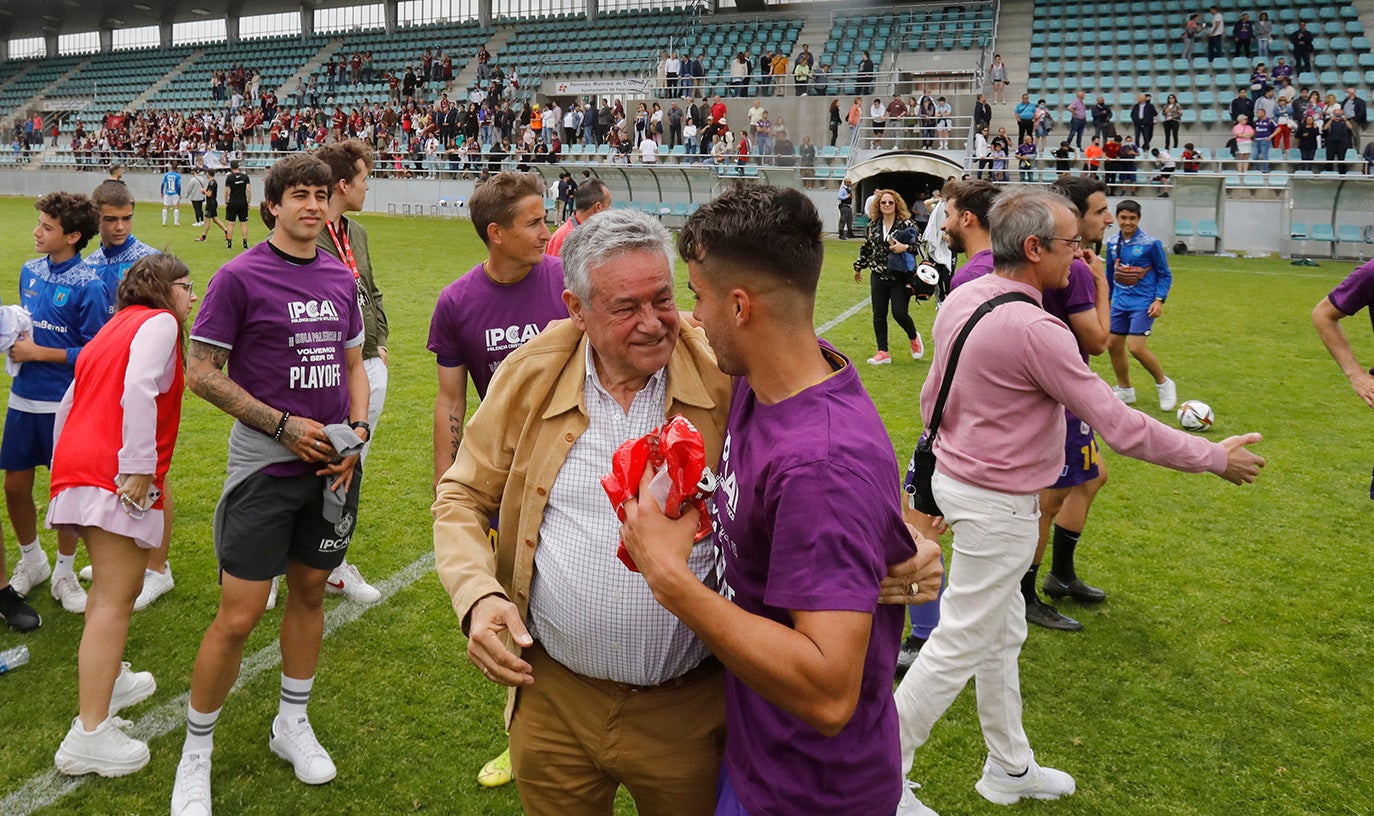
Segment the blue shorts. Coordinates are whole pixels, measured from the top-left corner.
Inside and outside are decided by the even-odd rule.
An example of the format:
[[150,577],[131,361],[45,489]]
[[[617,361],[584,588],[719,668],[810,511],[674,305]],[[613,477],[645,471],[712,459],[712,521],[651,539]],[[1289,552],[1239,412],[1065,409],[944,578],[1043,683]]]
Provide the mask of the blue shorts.
[[32,413],[9,408],[5,418],[3,439],[0,443],[0,470],[11,471],[26,471],[40,467],[50,467],[53,453],[53,438],[55,414],[45,413]]
[[1120,335],[1133,335],[1150,336],[1155,318],[1148,317],[1148,309],[1132,310],[1121,310],[1113,306],[1110,315],[1110,333]]
[[1099,474],[1098,460],[1099,456],[1098,448],[1092,427],[1066,409],[1066,420],[1065,463],[1058,480],[1051,488],[1056,489],[1069,488],[1095,480]]

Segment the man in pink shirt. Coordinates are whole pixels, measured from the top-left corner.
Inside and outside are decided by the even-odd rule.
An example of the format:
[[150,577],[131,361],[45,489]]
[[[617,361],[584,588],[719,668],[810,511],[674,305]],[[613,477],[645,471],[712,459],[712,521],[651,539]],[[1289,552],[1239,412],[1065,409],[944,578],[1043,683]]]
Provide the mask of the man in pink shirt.
[[976,790],[993,803],[1009,805],[1026,798],[1053,799],[1072,794],[1076,783],[1068,773],[1038,766],[1021,723],[1018,656],[1027,631],[1020,579],[1031,563],[1038,532],[1038,491],[1056,482],[1064,463],[1065,406],[1094,427],[1116,452],[1187,472],[1209,471],[1238,484],[1252,482],[1265,461],[1244,447],[1260,440],[1259,433],[1235,436],[1217,443],[1173,429],[1123,404],[1081,358],[1077,342],[1064,323],[1041,309],[1043,291],[1067,286],[1071,262],[1082,255],[1079,216],[1067,200],[1050,192],[1004,192],[988,212],[995,272],[959,287],[945,301],[934,326],[937,355],[921,394],[922,418],[928,425],[955,339],[979,306],[1000,294],[1021,293],[1034,302],[1008,302],[992,310],[971,333],[961,355],[933,448],[939,460],[932,482],[934,495],[954,533],[953,560],[941,605],[941,621],[896,692],[904,770],[909,770],[916,750],[971,677],[977,677],[979,714],[989,754]]
[[556,230],[549,240],[545,248],[545,254],[555,256],[561,256],[561,249],[564,242],[574,229],[584,223],[595,214],[611,208],[612,200],[611,194],[604,182],[596,178],[592,178],[583,181],[574,193],[574,214]]

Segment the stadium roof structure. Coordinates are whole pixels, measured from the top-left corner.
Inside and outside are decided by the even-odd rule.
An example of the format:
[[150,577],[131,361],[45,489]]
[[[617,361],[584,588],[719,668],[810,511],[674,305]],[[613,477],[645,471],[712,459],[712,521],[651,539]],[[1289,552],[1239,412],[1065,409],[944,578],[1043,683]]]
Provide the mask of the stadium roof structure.
[[350,2],[304,3],[285,0],[51,0],[36,7],[20,0],[0,0],[0,39],[24,38],[190,22],[241,16],[301,11],[302,5],[321,8],[361,4],[362,0]]

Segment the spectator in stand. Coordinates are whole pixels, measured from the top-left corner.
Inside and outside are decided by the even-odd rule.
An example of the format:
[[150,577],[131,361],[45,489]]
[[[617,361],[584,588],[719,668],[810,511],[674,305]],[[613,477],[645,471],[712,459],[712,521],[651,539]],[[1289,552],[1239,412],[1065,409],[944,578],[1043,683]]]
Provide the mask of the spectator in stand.
[[1191,12],[1184,24],[1181,37],[1183,45],[1181,57],[1186,61],[1191,61],[1196,40],[1201,35],[1202,27],[1198,12]]
[[990,126],[992,119],[992,110],[984,94],[978,94],[973,111],[973,129],[975,133],[981,128]]
[[1302,162],[1300,169],[1310,171],[1314,169],[1313,164],[1321,132],[1316,123],[1313,115],[1309,112],[1304,118],[1303,123],[1298,128],[1295,134]]
[[1256,111],[1256,118],[1253,126],[1254,136],[1254,147],[1253,151],[1256,168],[1259,172],[1266,174],[1270,172],[1269,155],[1273,137],[1276,130],[1276,125],[1273,119],[1269,117],[1265,109],[1261,108]]
[[849,142],[855,142],[855,135],[859,128],[862,121],[863,112],[860,97],[854,97],[845,119],[849,129]]
[[1291,84],[1293,73],[1293,67],[1287,63],[1287,59],[1283,56],[1278,56],[1277,63],[1272,72],[1272,78],[1275,84],[1281,84],[1285,79]]
[[1367,103],[1358,96],[1355,88],[1347,86],[1345,99],[1342,104],[1342,109],[1346,120],[1350,127],[1353,146],[1358,149],[1360,145],[1360,130],[1367,122]]
[[945,150],[949,148],[949,140],[952,129],[952,107],[943,95],[936,99],[935,111],[936,119],[936,130],[939,141],[938,149]]
[[1243,115],[1248,120],[1252,118],[1254,114],[1254,108],[1253,101],[1249,96],[1248,87],[1239,88],[1236,96],[1230,103],[1228,108],[1230,119],[1233,123],[1237,123]]
[[1182,158],[1184,162],[1184,173],[1196,173],[1200,171],[1201,167],[1202,154],[1198,152],[1194,143],[1185,143],[1183,147]]
[[1299,21],[1298,27],[1289,37],[1290,45],[1294,60],[1294,70],[1298,73],[1308,72],[1312,70],[1312,57],[1314,50],[1314,41],[1313,34],[1308,30],[1306,21]]
[[995,104],[1006,105],[1005,92],[1009,77],[1007,68],[1000,54],[995,54],[990,71],[990,75],[993,85]]
[[1016,152],[1020,174],[1020,180],[1024,183],[1033,182],[1034,164],[1038,151],[1032,136],[1026,135],[1017,147]]
[[1325,125],[1323,131],[1323,140],[1325,145],[1327,162],[1333,164],[1338,172],[1342,175],[1346,174],[1348,166],[1345,161],[1346,153],[1353,147],[1353,139],[1352,130],[1342,109],[1337,108]]
[[730,64],[729,95],[735,98],[747,95],[748,83],[749,63],[743,51],[737,53],[735,60]]
[[1098,141],[1104,136],[1113,119],[1114,114],[1111,107],[1106,101],[1105,97],[1100,95],[1091,111],[1092,122],[1094,129],[1093,138]]
[[1066,107],[1069,116],[1068,125],[1069,129],[1067,142],[1074,143],[1078,149],[1082,149],[1082,140],[1088,114],[1088,108],[1086,104],[1084,91],[1079,90]]
[[773,55],[770,49],[765,48],[758,61],[758,83],[760,96],[773,96],[773,73]]
[[1253,57],[1254,26],[1248,13],[1242,13],[1239,19],[1235,24],[1232,30],[1234,55],[1249,58]]
[[887,107],[880,98],[875,98],[869,112],[871,122],[872,134],[870,141],[870,148],[879,149],[887,118]]
[[1118,179],[1124,195],[1137,195],[1137,177],[1140,148],[1134,141],[1132,137],[1126,136],[1117,155]]
[[1023,93],[1019,102],[1014,109],[1018,125],[1017,144],[1021,143],[1025,136],[1033,134],[1033,126],[1036,109],[1036,105],[1030,102],[1029,95]]
[[830,136],[830,144],[832,147],[837,143],[839,127],[843,120],[840,111],[840,104],[838,98],[831,101],[828,110],[828,121]]
[[803,135],[801,144],[797,149],[797,159],[804,187],[809,188],[814,187],[815,168],[817,151],[809,135]]
[[1050,111],[1046,100],[1040,99],[1037,104],[1033,118],[1033,130],[1035,138],[1035,146],[1038,153],[1045,152],[1047,139],[1054,122],[1053,115]]
[[1292,132],[1295,122],[1293,106],[1290,100],[1284,99],[1277,99],[1272,116],[1275,122],[1276,128],[1272,141],[1275,148],[1282,152],[1291,149],[1292,137]]
[[1062,177],[1071,173],[1072,169],[1072,162],[1076,154],[1076,152],[1067,140],[1059,142],[1060,144],[1051,154],[1055,159],[1055,170],[1056,174]]
[[1253,34],[1259,60],[1268,60],[1270,56],[1270,48],[1273,32],[1273,25],[1267,12],[1261,12],[1253,27]]
[[1236,171],[1242,175],[1247,171],[1251,155],[1253,151],[1253,141],[1256,133],[1255,128],[1251,125],[1249,116],[1243,113],[1238,115],[1232,131],[1235,142]]
[[1270,75],[1264,62],[1258,62],[1255,67],[1250,79],[1250,86],[1253,99],[1259,99],[1270,89],[1271,85]]
[[831,66],[827,63],[821,63],[812,73],[810,83],[810,93],[815,95],[822,96],[828,94],[828,83],[830,78]]
[[861,60],[858,69],[858,75],[856,89],[856,93],[863,96],[873,93],[876,79],[876,69],[868,51],[863,51]]
[[1217,6],[1213,6],[1209,9],[1210,19],[1208,37],[1208,60],[1213,61],[1223,56],[1223,41],[1225,26],[1223,16]]
[[776,93],[779,95],[785,95],[785,83],[788,72],[789,59],[787,54],[779,51],[773,55],[771,66],[772,83],[777,89]]
[[1155,121],[1157,117],[1157,109],[1153,106],[1150,93],[1140,93],[1131,111],[1131,120],[1134,127],[1134,138],[1140,149],[1148,149],[1153,136]]
[[1164,133],[1164,146],[1166,150],[1171,147],[1177,148],[1179,144],[1179,133],[1183,111],[1176,95],[1172,93],[1167,98],[1162,112]]
[[1103,145],[1105,179],[1104,181],[1108,188],[1109,195],[1113,194],[1112,189],[1119,181],[1120,166],[1119,161],[1119,155],[1123,145],[1123,137],[1118,134]]

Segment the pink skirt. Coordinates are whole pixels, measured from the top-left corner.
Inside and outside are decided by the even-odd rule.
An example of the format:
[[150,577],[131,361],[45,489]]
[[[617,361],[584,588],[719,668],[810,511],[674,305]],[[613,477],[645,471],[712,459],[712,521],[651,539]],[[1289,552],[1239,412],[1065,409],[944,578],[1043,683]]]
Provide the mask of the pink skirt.
[[162,541],[164,526],[163,512],[159,509],[151,509],[140,519],[135,519],[124,510],[116,493],[93,486],[79,486],[63,490],[50,500],[44,525],[51,530],[71,529],[79,535],[84,527],[97,527],[107,532],[133,539],[138,546],[145,549],[155,549]]

